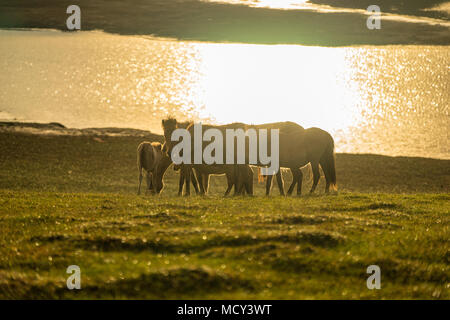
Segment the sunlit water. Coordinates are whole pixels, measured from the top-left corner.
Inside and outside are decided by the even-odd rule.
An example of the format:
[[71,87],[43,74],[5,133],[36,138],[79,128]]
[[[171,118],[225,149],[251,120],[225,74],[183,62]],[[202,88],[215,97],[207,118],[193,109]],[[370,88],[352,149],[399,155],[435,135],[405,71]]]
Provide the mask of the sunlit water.
[[[347,13],[367,15],[373,14],[373,13],[364,9],[337,7],[312,3],[307,0],[203,0],[201,1],[238,5],[243,5],[256,8],[265,8],[287,10],[300,10],[324,13]],[[421,16],[415,16],[399,14],[395,14],[384,12],[383,7],[381,7],[382,15],[381,20],[384,21],[388,20],[435,25],[438,25],[450,27],[450,22],[446,19],[438,19]],[[432,11],[449,12],[450,8],[450,2],[446,2],[438,6],[425,9],[424,11]]]
[[182,119],[205,119],[219,123],[238,121],[249,123],[260,123],[291,120],[306,127],[317,126],[329,131],[335,136],[337,151],[346,152],[433,157],[450,159],[448,136],[449,126],[450,47],[430,46],[394,46],[329,48],[292,45],[258,45],[185,42],[141,37],[112,35],[98,32],[65,33],[54,31],[0,31],[0,118],[45,122],[56,121],[70,127],[132,127],[161,132],[160,119],[170,114]]

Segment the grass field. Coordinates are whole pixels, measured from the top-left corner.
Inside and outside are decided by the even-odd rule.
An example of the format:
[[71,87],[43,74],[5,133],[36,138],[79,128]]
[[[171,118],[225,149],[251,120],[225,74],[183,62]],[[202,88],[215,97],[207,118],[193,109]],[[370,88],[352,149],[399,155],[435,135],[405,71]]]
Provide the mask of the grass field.
[[[450,299],[449,194],[450,165],[448,160],[341,154],[337,154],[337,171],[339,191],[337,195],[323,195],[323,183],[315,196],[306,195],[310,182],[309,169],[305,170],[304,196],[283,199],[274,186],[271,197],[263,197],[263,184],[256,185],[257,197],[223,197],[225,177],[213,177],[210,196],[176,197],[176,174],[170,166],[165,179],[166,187],[160,196],[136,196],[137,172],[135,165],[135,149],[143,137],[70,136],[45,136],[1,132],[0,141],[0,298],[69,298],[178,298],[335,299]],[[369,290],[366,286],[366,268],[373,263],[381,268],[381,290]],[[73,264],[81,266],[81,290],[66,289],[66,268]],[[286,172],[286,184],[290,177]]]

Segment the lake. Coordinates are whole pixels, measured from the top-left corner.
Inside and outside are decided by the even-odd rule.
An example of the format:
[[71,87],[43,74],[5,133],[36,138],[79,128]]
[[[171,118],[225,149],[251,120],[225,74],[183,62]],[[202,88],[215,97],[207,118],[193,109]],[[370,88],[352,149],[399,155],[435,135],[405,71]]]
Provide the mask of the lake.
[[258,123],[293,120],[305,127],[317,126],[329,131],[335,138],[337,151],[342,152],[431,157],[450,159],[448,136],[449,128],[449,115],[450,51],[448,46],[389,46],[313,47],[294,45],[262,45],[181,41],[140,36],[123,36],[104,33],[99,31],[71,33],[48,30],[0,30],[0,119],[45,122],[59,122],[69,127],[129,127],[161,132],[160,123],[162,118],[172,115],[182,120],[191,119],[217,123],[241,122]]

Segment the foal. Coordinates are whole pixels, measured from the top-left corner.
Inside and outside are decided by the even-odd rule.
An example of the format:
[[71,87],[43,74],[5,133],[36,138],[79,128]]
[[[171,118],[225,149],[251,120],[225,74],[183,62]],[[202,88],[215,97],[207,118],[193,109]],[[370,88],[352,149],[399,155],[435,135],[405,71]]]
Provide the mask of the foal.
[[137,149],[137,165],[139,173],[139,185],[137,194],[140,194],[142,180],[144,175],[146,176],[147,188],[153,193],[159,194],[163,188],[163,176],[166,170],[171,163],[170,158],[163,152],[161,143],[157,142],[149,142],[145,141],[140,144]]

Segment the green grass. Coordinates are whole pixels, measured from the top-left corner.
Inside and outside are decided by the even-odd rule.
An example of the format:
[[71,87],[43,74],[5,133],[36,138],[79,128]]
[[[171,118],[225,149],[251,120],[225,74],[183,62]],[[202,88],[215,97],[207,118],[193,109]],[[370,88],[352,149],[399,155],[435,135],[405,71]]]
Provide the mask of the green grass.
[[[258,299],[377,298],[449,298],[449,281],[448,214],[450,197],[446,195],[427,195],[343,194],[336,196],[293,198],[247,198],[225,199],[219,197],[186,199],[166,196],[148,198],[132,195],[1,191],[1,208],[0,298],[253,298]],[[82,273],[82,290],[75,292],[65,289],[66,267],[73,264],[79,265]],[[373,264],[379,265],[382,272],[382,290],[368,290],[366,286],[366,267]]]
[[[142,138],[132,137],[101,137],[102,143],[89,136],[74,137],[62,136],[57,137],[0,133],[0,294],[0,298],[45,298],[112,298],[215,299],[219,298],[292,299],[450,299],[450,279],[448,161],[416,158],[396,158],[368,155],[337,155],[337,169],[340,192],[336,195],[325,196],[320,191],[318,195],[286,198],[278,196],[275,188],[271,197],[262,197],[263,185],[257,185],[257,197],[223,198],[225,177],[214,178],[210,197],[176,197],[176,174],[169,168],[164,191],[160,196],[136,196],[135,148]],[[66,287],[66,267],[74,264],[80,266],[82,290],[69,291]],[[381,290],[369,290],[366,286],[366,268],[373,263],[381,268]]]

